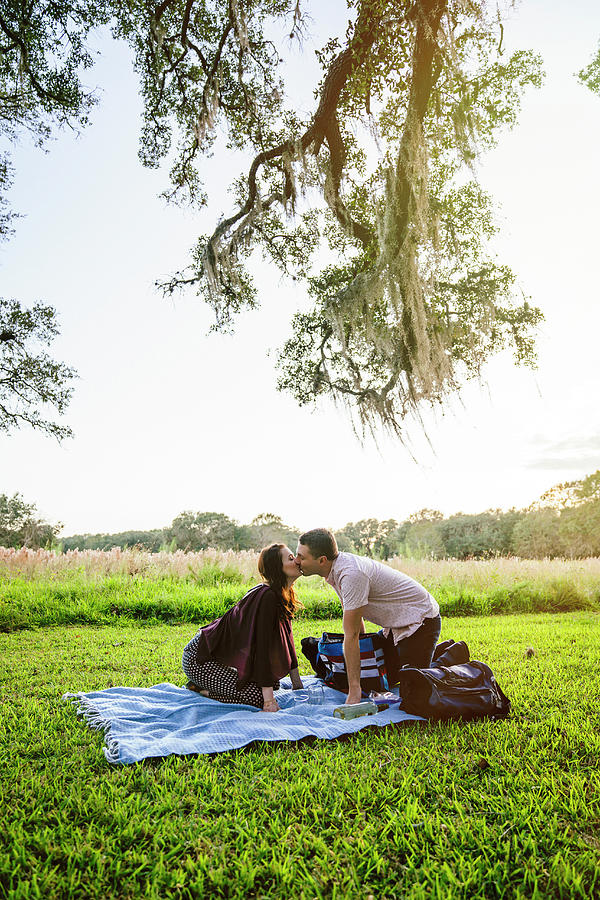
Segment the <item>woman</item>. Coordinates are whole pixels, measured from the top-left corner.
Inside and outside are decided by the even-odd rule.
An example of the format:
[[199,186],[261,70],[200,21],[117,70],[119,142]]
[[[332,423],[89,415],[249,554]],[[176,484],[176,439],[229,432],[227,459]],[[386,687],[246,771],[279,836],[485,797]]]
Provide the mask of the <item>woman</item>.
[[290,674],[294,690],[302,688],[291,627],[291,619],[299,605],[293,586],[301,572],[294,555],[286,545],[277,543],[261,550],[257,567],[265,582],[253,588],[228,612],[200,630],[184,649],[182,663],[183,669],[189,680],[188,687],[220,702],[249,704],[270,712],[280,710],[273,693],[279,686],[279,679]]

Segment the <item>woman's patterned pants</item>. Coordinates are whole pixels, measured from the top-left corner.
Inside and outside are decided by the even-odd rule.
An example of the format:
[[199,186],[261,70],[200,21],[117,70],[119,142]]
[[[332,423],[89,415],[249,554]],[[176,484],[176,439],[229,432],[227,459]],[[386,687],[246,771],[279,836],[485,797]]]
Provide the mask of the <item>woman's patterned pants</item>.
[[240,690],[237,686],[237,670],[214,661],[208,661],[198,666],[193,653],[184,652],[182,662],[183,670],[189,680],[203,690],[207,690],[211,699],[226,703],[251,705],[263,709],[263,696],[261,688],[255,682],[250,682]]

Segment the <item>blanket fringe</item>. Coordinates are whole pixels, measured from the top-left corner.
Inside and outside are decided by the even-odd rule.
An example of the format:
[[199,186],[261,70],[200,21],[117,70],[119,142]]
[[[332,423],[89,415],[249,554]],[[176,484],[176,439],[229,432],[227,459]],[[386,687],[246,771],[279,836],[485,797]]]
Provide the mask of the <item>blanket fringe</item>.
[[104,748],[104,753],[108,761],[116,764],[119,760],[119,754],[118,741],[110,736],[111,722],[101,715],[97,707],[87,698],[83,692],[71,693],[67,693],[63,694],[62,699],[66,701],[70,701],[76,708],[77,715],[83,718],[91,729],[100,730],[104,730],[106,748]]
[[119,750],[118,741],[106,734],[105,739],[106,746],[103,749],[104,754],[108,762],[115,764],[119,762]]

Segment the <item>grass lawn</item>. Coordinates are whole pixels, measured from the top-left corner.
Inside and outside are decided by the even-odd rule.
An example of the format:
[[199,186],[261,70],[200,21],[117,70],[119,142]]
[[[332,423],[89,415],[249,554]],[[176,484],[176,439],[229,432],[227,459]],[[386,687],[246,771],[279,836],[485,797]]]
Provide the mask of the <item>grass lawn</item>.
[[[0,892],[1,898],[249,898],[437,898],[600,897],[600,614],[593,612],[446,619],[441,638],[466,639],[473,657],[488,662],[514,706],[509,721],[423,726],[367,731],[342,742],[261,745],[211,757],[171,757],[125,767],[111,767],[102,755],[102,734],[88,729],[61,698],[63,692],[169,681],[182,685],[181,650],[195,631],[194,625],[57,627],[0,634],[2,674]],[[304,635],[339,629],[339,621],[300,621],[293,627],[297,644]],[[536,655],[524,657],[530,645]]]
[[[228,579],[215,567],[207,567],[196,577],[102,576],[97,578],[66,572],[54,577],[0,577],[0,632],[48,626],[71,625],[169,625],[210,621],[228,610],[258,579],[244,582],[236,572]],[[514,568],[504,583],[498,582],[486,569],[487,580],[477,581],[463,572],[464,583],[452,580],[424,580],[423,584],[431,591],[440,605],[442,618],[478,615],[544,612],[600,611],[600,584],[596,574],[585,581],[573,568],[566,577],[552,577],[551,569],[536,581],[513,577],[518,570]],[[298,619],[322,620],[339,615],[340,602],[332,587],[317,576],[298,581],[298,596],[304,606],[298,611]]]

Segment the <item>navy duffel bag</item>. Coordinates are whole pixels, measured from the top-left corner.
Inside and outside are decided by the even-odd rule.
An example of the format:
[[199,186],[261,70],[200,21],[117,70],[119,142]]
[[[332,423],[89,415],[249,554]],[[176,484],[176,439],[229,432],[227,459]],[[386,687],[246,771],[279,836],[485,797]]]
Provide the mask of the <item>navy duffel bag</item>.
[[411,714],[434,720],[467,720],[487,718],[500,719],[510,715],[510,702],[500,687],[490,667],[480,661],[469,661],[461,664],[420,669],[406,666],[398,671],[396,683],[402,700],[400,708]]

